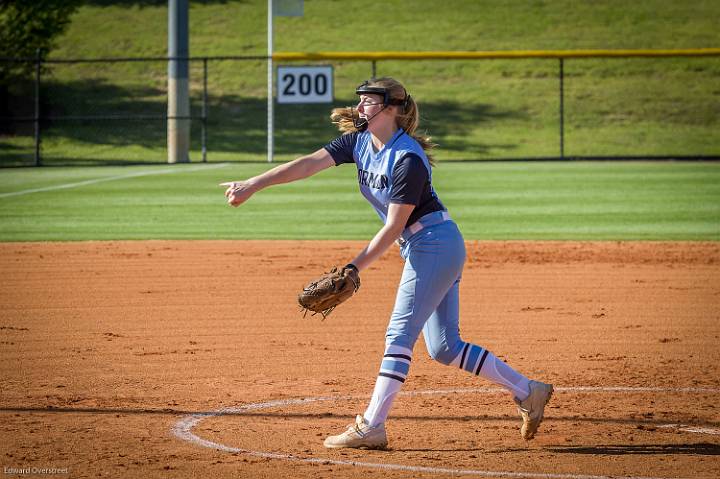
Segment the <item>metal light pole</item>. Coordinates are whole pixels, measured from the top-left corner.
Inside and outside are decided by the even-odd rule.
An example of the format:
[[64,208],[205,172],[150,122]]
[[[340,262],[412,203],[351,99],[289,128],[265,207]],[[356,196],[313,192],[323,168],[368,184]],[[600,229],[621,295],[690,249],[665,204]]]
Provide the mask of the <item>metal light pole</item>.
[[273,0],[268,0],[267,39],[268,48],[267,83],[268,87],[267,92],[267,161],[272,163],[274,151],[274,111],[273,88],[273,62],[272,58],[273,50],[273,18],[274,14],[273,7]]
[[187,60],[179,60],[175,58],[187,58],[189,54],[189,0],[169,0],[168,31],[168,55],[170,59],[168,65],[168,112],[167,129],[168,163],[182,163],[189,162],[190,132],[189,69]]

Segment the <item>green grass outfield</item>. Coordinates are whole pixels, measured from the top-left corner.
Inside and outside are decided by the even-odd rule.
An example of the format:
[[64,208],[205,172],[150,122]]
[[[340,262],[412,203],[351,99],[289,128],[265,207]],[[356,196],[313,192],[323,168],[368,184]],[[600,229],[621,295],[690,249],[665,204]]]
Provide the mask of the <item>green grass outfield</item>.
[[[238,209],[226,206],[219,182],[245,178],[268,169],[268,164],[151,165],[126,167],[62,167],[6,169],[0,175],[0,241],[194,239],[368,239],[380,228],[380,221],[357,191],[356,172],[351,166],[333,168],[307,180],[264,190]],[[462,162],[442,163],[433,170],[436,189],[468,240],[492,239],[601,240],[720,240],[720,164],[699,162]]]

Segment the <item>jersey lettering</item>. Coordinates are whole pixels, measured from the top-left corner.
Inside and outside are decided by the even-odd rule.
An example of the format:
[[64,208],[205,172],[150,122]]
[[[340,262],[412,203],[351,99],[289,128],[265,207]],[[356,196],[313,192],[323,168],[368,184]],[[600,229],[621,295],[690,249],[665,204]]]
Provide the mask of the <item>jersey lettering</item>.
[[[421,195],[420,202],[409,218],[407,224],[411,224],[424,214],[444,209],[432,187],[432,172],[428,159],[419,143],[402,129],[398,129],[385,145],[379,151],[373,146],[371,133],[367,130],[343,135],[332,142],[325,147],[337,164],[354,162],[358,170],[358,181],[360,192],[375,210],[382,221],[386,223],[389,205],[396,197],[398,191],[403,189],[402,182],[406,180],[407,175],[402,175],[398,183],[394,177],[394,170],[397,161],[410,155],[419,158],[427,173],[426,178],[420,188],[428,188]],[[408,204],[402,200],[400,203]]]
[[358,169],[358,180],[360,185],[375,189],[387,189],[389,184],[388,177],[384,174],[371,172],[363,169]]

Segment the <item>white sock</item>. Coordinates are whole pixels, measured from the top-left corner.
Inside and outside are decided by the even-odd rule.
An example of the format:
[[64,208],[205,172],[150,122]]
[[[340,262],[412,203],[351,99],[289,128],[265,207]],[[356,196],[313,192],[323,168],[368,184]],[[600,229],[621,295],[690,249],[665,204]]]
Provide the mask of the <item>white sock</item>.
[[380,375],[377,379],[372,398],[364,414],[365,421],[372,427],[374,427],[384,423],[388,415],[397,394],[400,390],[403,384],[401,381]]
[[509,390],[518,400],[523,401],[530,395],[529,383],[529,379],[512,368],[489,351],[486,357],[479,372],[479,376],[484,378]]
[[462,350],[450,364],[458,367],[472,374],[478,375],[509,390],[518,399],[522,401],[528,397],[530,393],[529,386],[529,379],[524,376],[499,359],[493,354],[480,346],[470,343],[464,343]]
[[364,415],[365,420],[370,426],[374,427],[384,423],[392,406],[395,397],[400,390],[408,374],[413,354],[412,349],[397,345],[392,344],[387,346],[380,367],[373,394],[369,405]]

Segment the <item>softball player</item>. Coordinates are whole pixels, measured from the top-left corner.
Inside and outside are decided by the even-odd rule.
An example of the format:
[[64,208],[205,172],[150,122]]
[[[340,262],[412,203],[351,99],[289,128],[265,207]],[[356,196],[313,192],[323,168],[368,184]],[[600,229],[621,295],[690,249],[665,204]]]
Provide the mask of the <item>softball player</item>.
[[415,343],[422,331],[427,348],[432,358],[443,364],[460,368],[503,387],[512,394],[522,418],[521,435],[526,441],[533,438],[543,417],[544,409],[554,391],[551,385],[529,380],[483,347],[463,341],[459,334],[459,284],[465,259],[465,247],[463,237],[433,188],[430,150],[434,147],[429,138],[416,133],[419,121],[418,106],[402,85],[392,78],[379,78],[364,83],[355,90],[359,97],[356,114],[353,108],[334,109],[330,117],[344,134],[313,154],[299,158],[248,180],[224,183],[229,204],[237,207],[257,191],[271,185],[299,180],[329,167],[349,163],[356,165],[359,189],[385,224],[350,264],[362,272],[397,240],[405,264],[386,334],[386,344],[373,394],[365,412],[341,434],[326,438],[324,445],[329,448],[382,448],[388,445],[385,424],[394,399],[408,376]]

